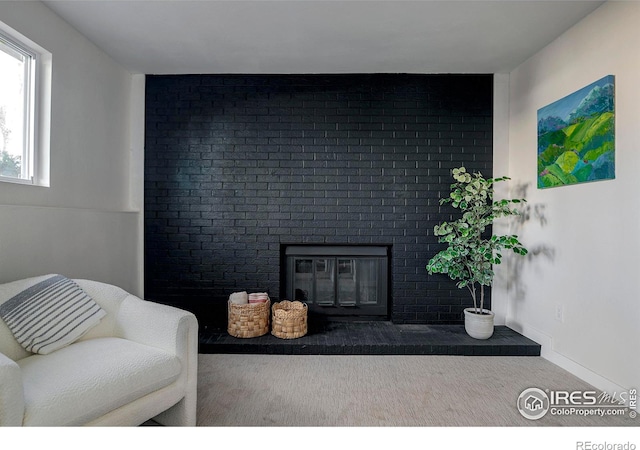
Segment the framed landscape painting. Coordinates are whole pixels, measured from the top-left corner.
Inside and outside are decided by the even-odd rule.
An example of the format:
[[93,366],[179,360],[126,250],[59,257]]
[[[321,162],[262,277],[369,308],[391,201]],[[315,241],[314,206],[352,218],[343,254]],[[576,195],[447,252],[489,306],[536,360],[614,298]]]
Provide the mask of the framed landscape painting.
[[565,97],[538,110],[538,188],[547,188],[615,178],[614,116],[614,75],[609,75]]

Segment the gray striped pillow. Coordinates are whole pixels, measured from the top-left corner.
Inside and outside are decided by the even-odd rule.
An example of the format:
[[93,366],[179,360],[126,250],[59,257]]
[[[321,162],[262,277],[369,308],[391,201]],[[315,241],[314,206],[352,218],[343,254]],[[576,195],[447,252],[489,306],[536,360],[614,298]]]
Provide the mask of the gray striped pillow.
[[72,343],[97,324],[107,313],[73,281],[61,275],[54,275],[22,291],[4,303],[0,307],[0,315],[11,331],[18,342],[28,351],[41,354],[48,354]]

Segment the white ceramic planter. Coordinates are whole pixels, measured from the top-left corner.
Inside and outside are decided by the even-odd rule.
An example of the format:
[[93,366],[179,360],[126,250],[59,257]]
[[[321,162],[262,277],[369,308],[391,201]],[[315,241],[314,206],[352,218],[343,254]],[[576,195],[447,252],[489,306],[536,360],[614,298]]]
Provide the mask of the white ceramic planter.
[[476,314],[474,308],[464,308],[465,322],[465,329],[468,335],[476,339],[487,339],[492,336],[494,329],[494,314],[492,311],[485,309],[482,310],[483,314]]

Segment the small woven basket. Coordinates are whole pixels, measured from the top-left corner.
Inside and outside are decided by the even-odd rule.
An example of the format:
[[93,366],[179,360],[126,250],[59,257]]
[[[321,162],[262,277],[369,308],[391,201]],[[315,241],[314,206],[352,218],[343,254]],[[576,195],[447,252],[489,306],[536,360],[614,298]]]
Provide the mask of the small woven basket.
[[245,304],[235,304],[228,301],[228,333],[232,336],[240,338],[249,338],[261,336],[268,333],[269,329],[270,311],[270,299],[265,302]]
[[287,300],[282,301],[274,304],[272,310],[272,335],[284,339],[292,339],[304,336],[307,332],[307,304],[296,301],[292,302]]

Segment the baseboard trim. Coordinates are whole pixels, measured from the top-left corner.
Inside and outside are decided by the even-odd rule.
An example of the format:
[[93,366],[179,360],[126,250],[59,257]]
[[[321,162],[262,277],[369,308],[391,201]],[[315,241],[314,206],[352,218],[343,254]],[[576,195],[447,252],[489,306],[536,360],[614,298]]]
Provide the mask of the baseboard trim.
[[520,324],[511,324],[510,327],[526,337],[533,340],[541,345],[541,351],[540,356],[565,370],[584,381],[590,384],[597,389],[610,395],[618,394],[628,391],[629,388],[625,388],[602,376],[594,372],[566,356],[561,354],[554,350],[553,337],[541,332],[533,327]]

